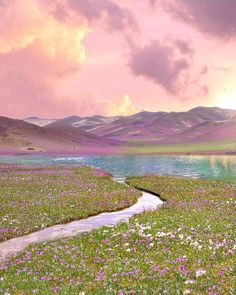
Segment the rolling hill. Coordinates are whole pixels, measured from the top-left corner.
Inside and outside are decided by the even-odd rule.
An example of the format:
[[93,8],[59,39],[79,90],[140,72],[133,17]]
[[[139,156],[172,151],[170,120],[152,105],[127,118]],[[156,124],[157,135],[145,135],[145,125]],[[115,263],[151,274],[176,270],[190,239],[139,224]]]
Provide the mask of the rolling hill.
[[219,109],[220,108],[203,108],[199,107],[186,112],[177,112],[165,113],[161,112],[153,113],[142,112],[133,116],[121,118],[103,127],[97,128],[92,130],[93,133],[102,136],[128,141],[148,141],[163,140],[182,133],[200,124],[207,122],[211,122],[224,123],[236,116],[236,111]]
[[[86,153],[107,151],[113,153],[114,151],[121,152],[127,148],[152,146],[154,149],[158,146],[166,149],[165,145],[170,145],[173,151],[175,145],[197,145],[201,143],[207,144],[209,147],[215,143],[224,143],[224,150],[228,149],[227,143],[236,143],[236,110],[231,110],[214,107],[210,108],[204,107],[198,107],[185,112],[149,112],[145,111],[129,116],[106,117],[100,116],[83,117],[77,116],[72,116],[61,119],[44,119],[33,117],[24,120],[17,120],[4,117],[0,117],[0,152],[6,151],[11,152],[54,152],[77,153],[85,151]],[[28,122],[29,120],[34,122],[34,124]]]
[[105,148],[113,147],[120,144],[119,142],[114,140],[100,137],[75,127],[71,126],[65,126],[58,123],[42,127],[20,120],[11,119],[6,117],[0,117],[0,152],[28,152],[76,152],[81,151],[85,148],[96,149],[102,146]]
[[80,128],[95,135],[127,142],[160,141],[170,141],[174,138],[178,143],[178,139],[191,141],[191,138],[196,137],[190,132],[200,133],[197,135],[205,134],[208,129],[208,125],[212,125],[211,131],[214,131],[214,127],[229,125],[236,115],[236,111],[232,110],[222,109],[215,107],[211,108],[203,107],[198,107],[186,112],[148,112],[144,111],[130,116],[121,116],[108,118],[100,116],[85,117],[73,116],[58,120],[48,125],[49,126],[55,126],[55,124],[59,124],[61,126],[71,126]]

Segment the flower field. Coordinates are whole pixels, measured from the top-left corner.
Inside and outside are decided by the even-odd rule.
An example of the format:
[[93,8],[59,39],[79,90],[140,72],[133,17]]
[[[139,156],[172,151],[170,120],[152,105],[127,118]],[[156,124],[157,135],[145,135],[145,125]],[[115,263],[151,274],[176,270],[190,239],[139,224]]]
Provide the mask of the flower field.
[[236,247],[235,234],[235,220],[236,188],[235,184],[217,181],[188,179],[149,175],[144,177],[130,177],[128,181],[130,185],[154,191],[168,201],[164,206],[153,212],[148,212],[132,217],[128,223],[123,222],[114,227],[105,227],[77,237],[33,245],[17,257],[2,262],[0,269],[0,293],[7,294],[116,294],[120,295],[129,294],[208,294],[212,295],[235,294],[235,251]]
[[0,241],[29,233],[55,224],[68,222],[74,220],[80,219],[106,211],[112,211],[133,205],[141,194],[132,188],[128,188],[111,180],[110,175],[102,171],[87,167],[73,168],[61,167],[37,168],[1,165],[0,168]]

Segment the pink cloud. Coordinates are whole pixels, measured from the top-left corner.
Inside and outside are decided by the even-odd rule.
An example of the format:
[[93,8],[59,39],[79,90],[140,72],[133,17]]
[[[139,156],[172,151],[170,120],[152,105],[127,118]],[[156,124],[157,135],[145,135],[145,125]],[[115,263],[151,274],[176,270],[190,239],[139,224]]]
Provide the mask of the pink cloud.
[[[31,109],[49,117],[52,110],[60,116],[66,113],[92,111],[104,112],[104,108],[108,113],[113,105],[103,101],[99,103],[96,99],[85,97],[81,95],[71,96],[69,91],[63,94],[60,93],[61,83],[69,79],[71,75],[81,70],[86,57],[86,53],[82,42],[89,30],[89,26],[95,21],[102,21],[108,30],[120,32],[125,35],[138,27],[135,18],[129,9],[123,8],[109,0],[93,1],[75,1],[71,0],[63,1],[58,0],[54,1],[43,0],[43,1],[14,0],[1,2],[0,35],[0,102],[4,107],[4,114],[11,113],[13,108],[18,113],[26,113]],[[90,108],[85,107],[89,101]]]
[[[236,37],[236,0],[218,0],[214,1],[208,0],[168,0],[161,3],[165,8],[169,12],[173,15],[187,24],[191,25],[197,28],[202,32],[206,34],[221,38],[227,38],[231,39]],[[152,0],[152,3],[156,2],[160,6],[160,2]]]
[[129,65],[133,74],[137,76],[142,76],[149,79],[163,88],[168,92],[174,95],[178,98],[183,98],[188,87],[192,83],[191,73],[193,60],[194,50],[189,42],[185,40],[170,38],[170,40],[163,42],[156,40],[141,48],[137,48],[131,52],[131,56]]
[[[221,1],[217,1],[213,11],[209,10],[209,20],[205,19],[203,1],[184,1],[179,0],[155,1],[157,9],[150,9],[148,1],[122,0],[31,0],[0,0],[0,98],[1,114],[17,117],[35,115],[51,117],[60,117],[72,114],[101,114],[105,115],[135,112],[140,109],[155,110],[159,109],[164,110],[189,108],[199,103],[207,105],[215,101],[214,97],[220,98],[220,88],[226,88],[230,83],[234,85],[235,70],[233,60],[234,48],[231,42],[223,43],[224,48],[217,46],[215,38],[205,38],[203,31],[209,35],[228,38],[234,34],[234,21],[231,17],[234,13],[232,1],[226,1],[232,9],[231,14],[227,7],[226,13],[230,23],[226,24],[226,15],[216,17],[216,11],[223,7]],[[233,69],[227,75],[218,69],[229,68]],[[193,16],[193,18],[186,20],[182,13]],[[159,3],[169,3],[168,7],[163,8]],[[184,6],[185,12],[179,10]],[[207,94],[212,97],[204,99]]]
[[47,7],[53,15],[61,20],[69,19],[75,16],[75,13],[83,17],[90,23],[103,20],[105,25],[108,30],[115,31],[138,30],[139,26],[137,21],[134,15],[131,10],[123,7],[113,1],[109,0],[92,0],[88,1],[80,0],[65,0],[67,1],[56,0],[53,2],[49,0],[42,0],[42,3],[47,6]]
[[87,25],[82,19],[77,18],[75,23],[70,21],[61,23],[35,2],[24,0],[16,0],[2,2],[0,25],[1,30],[0,41],[0,103],[5,106],[5,112],[9,113],[13,108],[23,113],[30,108],[37,109],[41,112],[47,112],[46,108],[59,110],[64,103],[62,99],[56,95],[56,89],[58,84],[69,75],[79,70],[85,59],[85,50],[81,42],[87,31]]

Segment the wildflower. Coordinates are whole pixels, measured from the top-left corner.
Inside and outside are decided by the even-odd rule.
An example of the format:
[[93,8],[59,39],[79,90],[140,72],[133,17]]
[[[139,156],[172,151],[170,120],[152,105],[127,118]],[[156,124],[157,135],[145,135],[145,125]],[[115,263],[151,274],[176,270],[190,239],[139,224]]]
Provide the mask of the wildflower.
[[183,263],[185,261],[185,257],[184,256],[182,257],[177,258],[177,261],[181,263]]
[[164,269],[160,270],[160,276],[162,276],[169,270],[166,268],[162,268]]
[[205,274],[206,272],[206,270],[202,269],[200,269],[195,272],[196,273],[196,277],[199,277]]
[[191,292],[191,290],[187,289],[185,290],[184,290],[183,294],[190,294]]
[[195,284],[197,282],[194,280],[187,280],[186,279],[185,284]]
[[218,272],[219,276],[223,276],[224,274],[224,270],[221,270]]
[[188,273],[188,270],[186,266],[184,265],[182,265],[178,267],[178,271],[181,272],[185,277]]

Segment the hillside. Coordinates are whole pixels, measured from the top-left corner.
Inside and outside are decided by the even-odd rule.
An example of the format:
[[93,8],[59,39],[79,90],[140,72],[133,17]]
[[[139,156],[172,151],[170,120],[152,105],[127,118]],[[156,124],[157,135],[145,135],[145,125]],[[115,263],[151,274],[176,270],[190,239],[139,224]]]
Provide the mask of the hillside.
[[97,148],[101,146],[107,147],[119,144],[117,141],[102,138],[75,127],[69,126],[63,126],[59,124],[42,127],[20,120],[11,119],[6,117],[0,117],[0,152],[12,152],[10,151],[18,152],[32,151],[45,152],[76,152],[84,148]]
[[[0,152],[18,152],[71,153],[79,153],[83,152],[88,153],[121,153],[129,149],[133,150],[137,147],[146,150],[150,147],[153,152],[181,151],[185,145],[191,145],[191,150],[196,150],[195,147],[203,144],[202,151],[206,145],[208,150],[213,150],[213,146],[220,146],[216,149],[235,153],[234,143],[236,143],[236,111],[217,108],[198,107],[185,112],[142,112],[129,116],[120,116],[108,118],[101,116],[82,117],[76,116],[72,116],[56,120],[35,118],[35,117],[27,119],[38,123],[38,125],[21,120],[17,120],[4,117],[0,117]],[[43,127],[45,122],[51,122]]]
[[[199,107],[186,112],[142,112],[129,116],[121,116],[108,118],[100,116],[85,117],[73,116],[58,120],[50,124],[50,126],[56,126],[55,124],[62,126],[70,126],[77,127],[98,136],[128,142],[160,141],[167,142],[177,142],[181,140],[190,141],[198,135],[200,141],[202,136],[208,132],[208,127],[214,133],[214,128],[218,129],[218,127],[230,125],[232,120],[236,117],[236,111],[232,110],[222,109],[215,107],[211,108]],[[224,136],[233,137],[227,131]],[[222,140],[222,135],[219,135],[219,140]],[[214,139],[217,140],[217,134]]]

